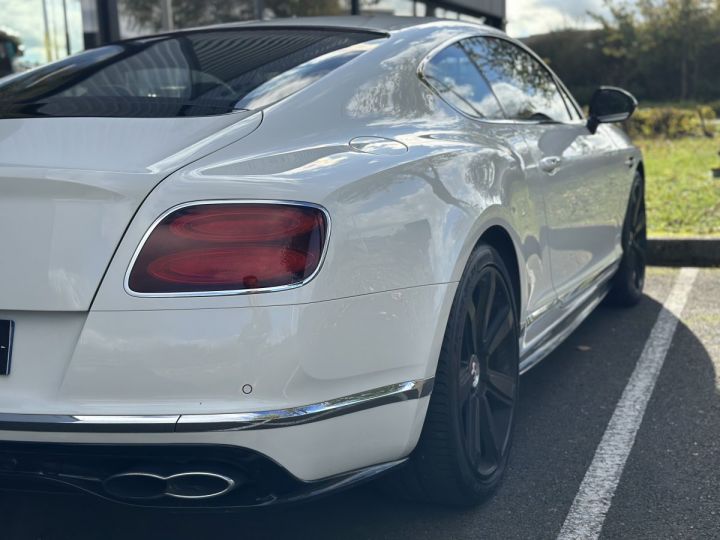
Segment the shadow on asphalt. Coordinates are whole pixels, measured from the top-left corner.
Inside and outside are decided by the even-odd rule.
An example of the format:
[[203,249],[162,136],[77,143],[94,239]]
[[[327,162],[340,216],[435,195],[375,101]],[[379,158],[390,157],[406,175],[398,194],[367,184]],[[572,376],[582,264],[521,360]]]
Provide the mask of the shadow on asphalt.
[[[412,503],[391,498],[371,484],[297,506],[253,511],[158,511],[123,506],[79,494],[0,493],[0,536],[5,539],[138,539],[293,538],[364,539],[439,538],[552,538],[556,537],[608,421],[641,352],[661,306],[654,300],[647,297],[633,310],[618,310],[601,306],[558,350],[521,380],[522,396],[509,475],[495,498],[478,508],[460,510]],[[683,382],[671,391],[681,392],[709,410],[720,410],[712,362],[702,344],[682,322],[674,339],[684,344],[662,372],[680,370]],[[670,436],[660,424],[651,426],[663,436]],[[664,299],[671,284],[669,279],[659,296]],[[682,371],[681,366],[690,360],[695,369]],[[692,359],[684,358],[683,351],[691,351]],[[681,423],[692,419],[675,418]]]

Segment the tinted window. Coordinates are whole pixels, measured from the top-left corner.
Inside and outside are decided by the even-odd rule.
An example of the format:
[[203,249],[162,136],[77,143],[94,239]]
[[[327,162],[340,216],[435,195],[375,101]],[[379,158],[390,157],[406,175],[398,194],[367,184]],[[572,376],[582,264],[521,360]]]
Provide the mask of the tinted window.
[[296,29],[235,29],[188,32],[130,40],[88,51],[0,83],[0,117],[54,116],[153,117],[194,116],[223,114],[239,109],[255,109],[277,101],[305,87],[375,45],[381,35],[373,33],[300,28]]
[[567,122],[570,118],[566,105],[550,72],[528,53],[519,47],[505,40],[492,38],[474,38],[466,41],[470,56],[479,67],[491,85],[494,92],[509,118],[527,120],[549,120]]
[[446,101],[459,110],[469,115],[479,118],[503,118],[502,110],[487,83],[469,58],[461,44],[455,44],[445,49],[433,57],[425,67],[424,76],[428,81],[443,97]]
[[561,87],[560,88],[561,92],[570,116],[571,120],[582,120],[582,117],[568,91]]

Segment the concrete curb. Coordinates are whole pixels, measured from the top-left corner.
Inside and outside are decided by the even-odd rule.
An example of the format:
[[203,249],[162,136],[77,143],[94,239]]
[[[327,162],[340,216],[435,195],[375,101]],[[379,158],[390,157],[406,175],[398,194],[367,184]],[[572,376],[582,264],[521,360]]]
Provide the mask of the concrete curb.
[[647,250],[648,264],[656,266],[680,266],[709,267],[720,266],[720,238],[656,238],[648,238]]

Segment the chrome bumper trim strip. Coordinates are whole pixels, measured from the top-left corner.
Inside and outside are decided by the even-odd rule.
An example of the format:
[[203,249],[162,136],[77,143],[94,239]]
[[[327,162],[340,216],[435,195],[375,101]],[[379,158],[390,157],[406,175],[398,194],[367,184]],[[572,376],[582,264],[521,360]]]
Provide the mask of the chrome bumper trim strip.
[[390,385],[359,393],[319,403],[287,409],[230,414],[200,415],[181,415],[176,428],[176,432],[221,431],[251,430],[295,426],[327,419],[384,405],[422,398],[430,394],[435,378],[429,378]]
[[0,431],[54,432],[101,433],[146,433],[201,432],[267,429],[300,425],[327,419],[384,405],[427,397],[432,391],[434,377],[390,385],[322,402],[286,409],[237,413],[186,415],[140,415],[126,416],[104,415],[59,415],[0,413]]
[[57,432],[124,433],[172,433],[180,415],[161,415],[157,416],[147,415],[124,416],[110,415],[59,415],[0,413],[0,431]]

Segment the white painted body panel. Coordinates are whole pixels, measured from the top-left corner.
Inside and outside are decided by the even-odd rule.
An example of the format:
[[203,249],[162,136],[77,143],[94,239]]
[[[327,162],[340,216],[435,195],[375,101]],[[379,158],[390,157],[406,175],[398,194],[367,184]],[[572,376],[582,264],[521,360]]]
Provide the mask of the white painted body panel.
[[[457,113],[416,77],[419,64],[428,53],[457,36],[495,32],[471,24],[446,22],[396,28],[386,42],[301,91],[255,115],[172,121],[108,119],[0,120],[0,224],[23,232],[2,240],[17,256],[10,265],[0,265],[0,317],[17,321],[12,375],[0,378],[0,413],[99,415],[139,415],[228,413],[296,407],[434,375],[448,314],[468,256],[484,232],[499,226],[511,237],[519,269],[519,304],[525,344],[535,342],[560,319],[559,299],[619,256],[619,232],[634,171],[618,166],[634,148],[613,127],[594,136],[576,124],[577,138],[564,152],[569,167],[552,179],[538,172],[540,136],[553,148],[566,138],[531,126],[478,122]],[[123,285],[130,261],[143,236],[160,215],[178,204],[206,200],[275,200],[308,202],[325,207],[333,223],[326,256],[317,277],[302,287],[277,292],[205,297],[149,298],[130,294]],[[311,480],[407,456],[419,437],[428,400],[423,398],[300,426],[246,432],[141,434],[35,433],[0,431],[0,440],[151,443],[213,442],[243,446],[265,453],[300,478]],[[59,148],[64,131],[81,138]],[[598,237],[589,227],[605,231]]]
[[606,125],[600,126],[596,134],[590,134],[583,123],[564,125],[533,125],[520,128],[534,151],[535,164],[548,157],[558,157],[561,161],[558,169],[549,173],[536,166],[529,173],[528,178],[541,184],[545,195],[552,274],[557,293],[561,296],[574,290],[587,276],[602,270],[621,255],[620,238],[627,194],[623,191],[628,178],[621,176],[625,169],[621,149],[616,147]]
[[253,431],[235,431],[200,433],[150,433],[126,434],[104,433],[44,433],[40,432],[0,431],[0,440],[18,441],[115,444],[206,444],[233,445],[252,449],[265,455],[280,464],[298,478],[307,481],[321,479],[372,465],[393,461],[408,455],[416,445],[422,427],[429,397],[362,411],[301,426]]
[[[90,415],[204,414],[279,409],[323,401],[398,382],[432,377],[444,331],[436,322],[448,315],[455,284],[412,288],[315,303],[242,308],[100,311],[84,313],[45,313],[0,311],[0,319],[9,318],[17,322],[12,376],[0,378],[0,411],[8,413],[32,413]],[[251,395],[241,391],[246,383],[253,387]]]
[[183,165],[251,132],[260,124],[262,114],[237,113],[218,117],[165,119],[75,118],[3,119],[0,123],[0,229],[4,231],[2,245],[4,253],[11,254],[0,266],[0,308],[42,311],[87,311],[115,249],[134,213],[148,193],[169,174]]

